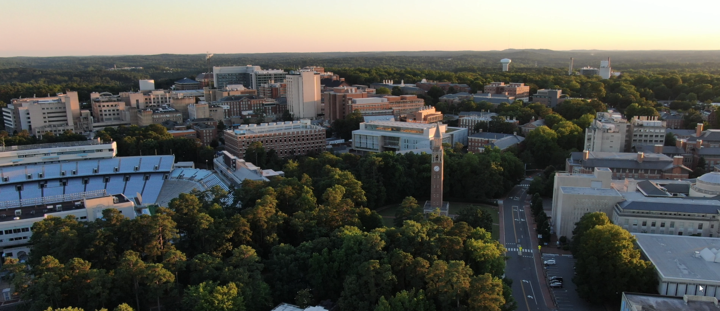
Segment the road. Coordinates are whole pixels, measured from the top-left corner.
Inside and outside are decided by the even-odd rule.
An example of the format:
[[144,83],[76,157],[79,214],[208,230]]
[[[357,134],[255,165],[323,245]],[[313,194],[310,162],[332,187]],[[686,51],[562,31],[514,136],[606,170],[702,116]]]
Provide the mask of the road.
[[533,215],[526,215],[524,208],[526,197],[526,191],[531,179],[526,179],[520,184],[514,187],[503,201],[501,216],[502,227],[501,239],[508,251],[506,255],[510,258],[506,262],[506,277],[513,280],[512,289],[519,311],[550,310],[542,291],[538,278],[538,269],[537,265],[542,259],[537,248],[537,244],[532,242],[531,237],[536,234],[533,228],[529,228],[527,218]]

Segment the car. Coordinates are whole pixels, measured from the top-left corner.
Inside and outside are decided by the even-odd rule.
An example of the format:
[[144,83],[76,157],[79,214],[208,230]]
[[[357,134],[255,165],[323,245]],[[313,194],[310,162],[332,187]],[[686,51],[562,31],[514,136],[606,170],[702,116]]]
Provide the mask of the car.
[[553,259],[551,259],[544,261],[544,264],[547,265],[555,265],[556,263],[557,262]]
[[550,283],[550,287],[555,288],[563,288],[563,283],[561,282],[552,282],[554,283]]
[[558,276],[553,276],[549,277],[549,279],[551,282],[556,281],[563,282],[563,278]]

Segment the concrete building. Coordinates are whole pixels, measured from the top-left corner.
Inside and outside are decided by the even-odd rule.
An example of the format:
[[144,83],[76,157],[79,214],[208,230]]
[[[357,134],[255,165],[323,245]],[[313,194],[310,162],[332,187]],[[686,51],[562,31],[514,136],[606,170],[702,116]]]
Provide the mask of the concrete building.
[[241,158],[239,158],[226,151],[222,151],[219,156],[213,160],[214,167],[214,171],[218,173],[222,179],[227,180],[229,185],[240,187],[243,181],[247,179],[252,180],[269,181],[270,178],[278,176],[284,177],[284,171],[275,171],[271,169],[264,170],[250,162],[248,162]]
[[154,80],[139,80],[139,90],[142,91],[150,91],[155,90],[155,84]]
[[244,158],[245,150],[254,142],[261,142],[266,150],[274,149],[281,158],[297,155],[303,155],[314,152],[318,153],[325,150],[325,142],[326,132],[324,128],[311,124],[309,120],[284,122],[243,125],[235,129],[227,130],[223,133],[227,150],[233,155],[239,158]]
[[491,94],[500,95],[504,95],[514,97],[518,99],[529,98],[530,96],[530,87],[522,83],[510,83],[506,85],[504,82],[493,82],[489,84],[484,86],[484,93]]
[[393,115],[396,120],[411,118],[413,117],[415,113],[424,107],[425,103],[423,99],[419,99],[416,95],[409,95],[391,96],[387,95],[382,97],[358,98],[349,99],[345,109],[346,115],[357,110],[364,116],[379,115]]
[[386,151],[403,152],[415,151],[416,152],[431,152],[431,147],[432,137],[437,129],[440,129],[443,143],[448,143],[452,146],[457,142],[467,145],[468,136],[467,129],[454,127],[450,127],[445,124],[435,124],[413,123],[393,121],[371,121],[361,123],[358,130],[353,131],[353,149],[358,151],[367,152],[382,152]]
[[485,150],[485,147],[498,148],[503,151],[511,147],[516,146],[523,142],[525,138],[517,135],[499,133],[483,132],[468,135],[468,152],[481,153]]
[[270,69],[266,70],[255,70],[252,74],[252,83],[253,83],[251,87],[256,90],[263,84],[284,83],[288,73],[282,70],[278,69]]
[[174,90],[195,90],[202,89],[202,87],[201,83],[195,80],[185,78],[174,82],[173,89]]
[[660,120],[656,117],[638,116],[632,119],[630,123],[632,130],[631,146],[634,147],[640,145],[649,145],[664,144],[666,132],[666,125],[665,121]]
[[77,92],[68,92],[65,94],[59,94],[55,96],[47,97],[13,99],[3,110],[3,116],[5,123],[6,130],[11,133],[15,130],[19,132],[26,130],[32,135],[42,136],[45,132],[50,132],[57,135],[61,134],[68,130],[77,133],[84,133],[91,132],[93,119],[87,110],[84,115],[81,111]]
[[629,151],[632,145],[631,125],[618,113],[604,112],[599,112],[591,125],[585,131],[585,150],[593,152],[622,152]]
[[226,87],[219,89],[204,88],[203,91],[204,98],[206,102],[214,102],[219,100],[225,97],[231,96],[242,95],[259,95],[257,90],[247,88],[240,84],[236,84],[234,85],[227,85]]
[[[717,253],[720,248],[720,239],[715,238],[635,233],[636,243],[644,257],[651,261],[656,271],[659,283],[658,290],[659,295],[682,297],[686,295],[720,298],[720,257]],[[681,310],[688,310],[687,305]]]
[[[263,84],[258,87],[257,94],[258,96],[266,98],[271,98],[275,99],[287,96],[287,83],[268,83],[270,84]],[[285,81],[287,82],[287,76]]]
[[714,311],[718,309],[718,299],[714,297],[701,296],[695,295],[686,295],[676,297],[638,293],[631,293],[623,292],[620,311],[642,311],[644,310],[663,311],[686,310],[691,311]]
[[600,77],[604,79],[609,79],[612,75],[613,72],[611,68],[610,58],[608,57],[607,61],[601,61],[599,72]]
[[573,173],[592,173],[597,167],[610,168],[613,178],[667,179],[687,179],[691,169],[683,164],[683,156],[678,156],[671,158],[665,155],[653,153],[648,154],[642,153],[592,152],[586,150],[582,152],[572,152],[570,157],[566,161],[566,171]]
[[119,95],[113,95],[107,92],[101,93],[94,92],[90,94],[91,108],[93,116],[93,121],[101,123],[106,122],[126,121],[130,121],[129,110],[125,108],[132,108],[126,106],[125,102],[121,99]]
[[337,119],[344,119],[346,115],[352,112],[349,106],[351,99],[364,98],[368,98],[368,93],[361,91],[356,87],[338,87],[326,92],[322,93],[322,112],[324,119],[331,122]]
[[218,89],[224,89],[227,85],[240,84],[248,88],[253,88],[253,72],[261,70],[260,66],[247,65],[247,66],[213,67],[213,84]]
[[106,143],[102,142],[98,139],[85,141],[52,143],[15,146],[4,146],[0,147],[0,167],[22,165],[53,163],[80,160],[93,160],[111,158],[115,157],[117,153],[117,146],[116,142]]
[[321,93],[320,74],[313,71],[306,70],[301,72],[293,72],[287,76],[286,80],[287,86],[287,101],[288,109],[294,118],[303,119],[314,119],[321,115]]
[[[649,181],[638,182],[638,189],[643,194],[633,193],[624,196],[626,200],[616,203],[611,218],[613,223],[632,233],[642,233],[676,235],[695,235],[705,237],[720,237],[720,201],[716,200],[686,198],[680,197],[671,197],[657,185],[646,185],[653,183]],[[646,183],[642,188],[641,183]]]
[[564,101],[565,97],[562,97],[562,89],[539,89],[536,94],[532,95],[532,102],[536,103],[540,103],[546,106],[553,108]]

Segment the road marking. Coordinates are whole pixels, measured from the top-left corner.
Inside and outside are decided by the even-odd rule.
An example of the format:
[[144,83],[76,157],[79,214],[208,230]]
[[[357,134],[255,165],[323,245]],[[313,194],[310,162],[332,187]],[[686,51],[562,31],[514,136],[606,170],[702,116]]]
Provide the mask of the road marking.
[[521,283],[521,288],[523,292],[524,297],[525,295],[525,300],[527,308],[527,310],[530,310],[529,304],[527,300],[527,295],[524,288],[523,283]]
[[[513,226],[513,230],[516,243],[517,242],[518,242],[516,230],[515,221],[512,222]],[[514,209],[518,208],[516,207],[518,206],[513,206]],[[514,218],[514,215],[511,216]]]

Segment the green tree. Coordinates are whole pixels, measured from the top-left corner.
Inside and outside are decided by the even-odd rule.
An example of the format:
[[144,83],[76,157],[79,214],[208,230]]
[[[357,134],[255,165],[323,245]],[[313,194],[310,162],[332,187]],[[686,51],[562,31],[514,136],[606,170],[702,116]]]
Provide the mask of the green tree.
[[440,97],[446,94],[445,93],[439,86],[434,85],[427,91],[427,95],[429,96],[435,100],[436,103]]
[[671,132],[667,132],[665,136],[665,141],[664,146],[676,146],[676,139],[675,135]]
[[460,307],[460,301],[464,299],[470,289],[471,280],[473,272],[463,261],[453,261],[447,262],[440,260],[436,260],[430,268],[426,276],[427,288],[428,294],[436,297],[440,300],[444,310],[449,309],[454,304],[458,310]]
[[469,225],[476,228],[482,228],[489,232],[493,231],[492,230],[492,224],[493,220],[491,215],[480,208],[476,207],[468,207],[461,210],[455,218],[455,222],[465,222]]
[[422,289],[417,290],[413,289],[409,291],[404,290],[397,293],[388,299],[381,297],[374,311],[434,311],[435,309],[433,302],[428,299]]
[[225,286],[221,286],[213,282],[204,282],[198,285],[189,287],[186,292],[183,298],[183,302],[189,310],[196,311],[245,311],[245,306],[244,299],[235,283],[229,283]]
[[486,311],[502,311],[506,301],[503,295],[503,284],[501,280],[487,273],[473,277],[472,277],[469,290],[468,306],[467,310]]
[[391,90],[385,87],[381,87],[377,89],[376,90],[376,94],[387,95],[391,94]]
[[401,88],[397,86],[393,86],[391,92],[393,96],[398,96],[403,95],[403,92]]
[[403,223],[407,220],[411,220],[420,222],[425,219],[423,208],[418,203],[416,199],[412,197],[406,197],[402,202],[396,212],[394,220],[395,227],[402,227]]

